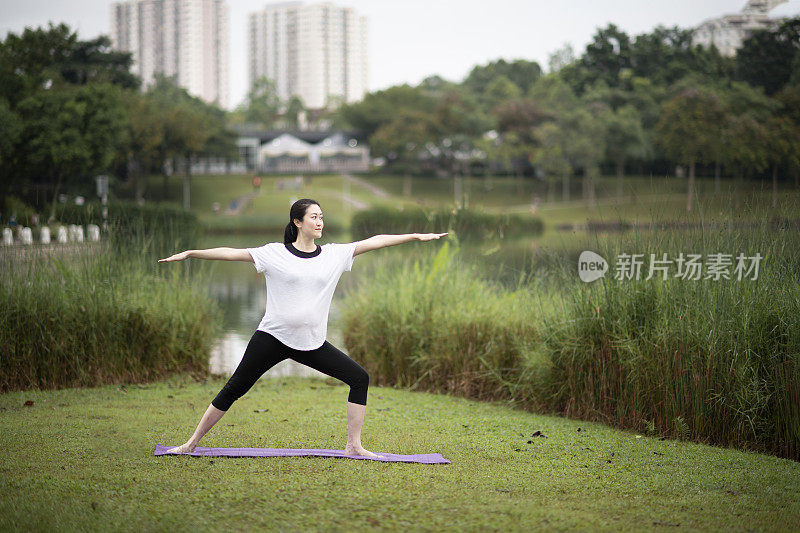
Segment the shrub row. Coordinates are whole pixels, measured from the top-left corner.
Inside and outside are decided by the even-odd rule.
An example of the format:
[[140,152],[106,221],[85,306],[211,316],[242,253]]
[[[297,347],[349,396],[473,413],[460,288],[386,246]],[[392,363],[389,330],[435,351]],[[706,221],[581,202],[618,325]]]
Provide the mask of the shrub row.
[[378,234],[394,234],[453,231],[461,239],[478,239],[501,238],[515,236],[533,236],[541,234],[544,225],[540,218],[528,215],[512,214],[493,214],[470,209],[452,210],[441,209],[428,211],[421,208],[400,210],[381,206],[359,211],[352,217],[351,229],[354,240],[359,240]]

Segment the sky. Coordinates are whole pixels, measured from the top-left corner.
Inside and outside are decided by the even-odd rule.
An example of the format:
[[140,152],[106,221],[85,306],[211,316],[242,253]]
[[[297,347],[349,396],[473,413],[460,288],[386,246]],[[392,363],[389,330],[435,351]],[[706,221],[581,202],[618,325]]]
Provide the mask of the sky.
[[[350,7],[368,19],[369,90],[373,91],[404,83],[415,85],[428,76],[437,75],[452,81],[461,81],[473,67],[502,58],[507,60],[522,59],[537,61],[546,71],[550,54],[569,43],[579,57],[598,29],[612,23],[632,36],[650,31],[658,25],[691,28],[709,18],[740,12],[746,0],[469,0],[334,0],[333,5]],[[110,0],[0,0],[0,37],[5,38],[7,32],[19,33],[27,26],[46,26],[49,20],[55,23],[65,22],[77,32],[80,39],[89,39],[110,32]],[[230,27],[230,90],[229,107],[233,108],[243,100],[247,91],[247,15],[271,3],[263,0],[228,0]],[[800,14],[800,0],[791,0],[771,11],[771,16],[792,16]]]

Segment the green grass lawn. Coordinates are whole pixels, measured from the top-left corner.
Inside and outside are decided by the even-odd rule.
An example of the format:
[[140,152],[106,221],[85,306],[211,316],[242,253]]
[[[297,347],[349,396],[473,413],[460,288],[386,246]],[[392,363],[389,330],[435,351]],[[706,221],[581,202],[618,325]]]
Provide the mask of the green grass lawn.
[[[0,531],[101,530],[149,531],[360,530],[618,530],[792,531],[800,521],[800,463],[771,456],[642,436],[596,424],[523,412],[498,404],[483,403],[450,396],[371,386],[362,442],[371,451],[409,454],[439,452],[453,463],[448,465],[386,463],[338,458],[207,458],[184,456],[153,456],[155,444],[176,445],[185,441],[225,380],[217,378],[197,383],[183,376],[165,381],[129,386],[10,393],[0,396],[0,445],[5,450],[0,465]],[[220,421],[199,445],[224,447],[344,448],[347,386],[335,380],[263,377]],[[546,437],[530,436],[540,430]]]
[[[315,175],[298,190],[279,187],[279,182],[291,182],[294,176],[262,176],[259,194],[253,200],[239,215],[232,216],[224,214],[225,209],[237,198],[253,192],[252,175],[201,175],[191,177],[190,200],[191,210],[197,214],[201,222],[210,229],[236,231],[246,229],[282,227],[288,220],[288,210],[294,200],[305,197],[312,198],[323,204],[327,218],[341,227],[348,227],[350,217],[357,208],[353,203],[344,201],[342,196],[347,196],[358,202],[369,206],[387,204],[396,205],[413,203],[413,199],[384,199],[375,197],[370,191],[355,184],[347,184],[345,179],[338,175]],[[183,176],[175,176],[168,179],[166,200],[182,206]],[[147,189],[158,199],[162,198],[162,176],[152,176],[148,181]],[[216,202],[220,204],[220,213],[214,213],[211,206]]]
[[[490,184],[481,176],[462,180],[462,188],[469,206],[495,212],[529,212],[534,196],[538,195],[540,202],[537,213],[549,227],[567,223],[584,223],[588,220],[598,221],[707,220],[726,220],[732,217],[757,218],[775,216],[796,217],[800,193],[789,184],[781,183],[777,208],[771,208],[772,193],[767,182],[745,182],[737,186],[729,179],[722,179],[720,194],[715,193],[713,179],[698,178],[695,204],[691,213],[686,212],[686,179],[659,177],[626,176],[621,200],[616,197],[616,177],[605,176],[596,180],[596,207],[590,210],[581,195],[580,181],[573,179],[571,201],[561,202],[561,184],[557,183],[555,201],[547,202],[547,185],[542,181],[530,179],[520,180],[513,177],[492,177]],[[239,231],[281,227],[288,218],[288,208],[295,198],[310,197],[320,202],[329,222],[340,228],[349,228],[350,218],[359,207],[342,200],[346,195],[363,204],[370,206],[386,205],[407,208],[418,206],[433,208],[454,206],[453,179],[411,177],[412,196],[403,196],[403,176],[360,176],[365,180],[382,188],[390,194],[389,198],[378,197],[365,188],[355,184],[347,184],[343,177],[336,175],[311,176],[311,181],[298,190],[280,189],[275,185],[280,181],[290,181],[293,176],[263,176],[259,194],[241,214],[234,216],[212,213],[212,203],[219,202],[222,211],[235,199],[253,191],[251,175],[214,176],[192,176],[191,187],[191,207],[206,227],[219,231]],[[166,199],[178,205],[182,204],[182,175],[168,179]],[[153,175],[148,182],[147,191],[155,198],[162,198],[162,177]]]

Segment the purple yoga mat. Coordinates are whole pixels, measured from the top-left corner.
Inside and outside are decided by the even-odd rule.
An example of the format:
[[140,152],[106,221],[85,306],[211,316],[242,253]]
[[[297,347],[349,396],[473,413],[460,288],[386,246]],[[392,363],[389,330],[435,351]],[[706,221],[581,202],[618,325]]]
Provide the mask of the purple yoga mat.
[[379,458],[353,455],[345,455],[343,450],[319,449],[287,449],[265,448],[214,448],[196,447],[194,452],[179,454],[169,454],[165,451],[176,446],[156,445],[154,456],[169,455],[187,455],[199,457],[205,456],[218,457],[283,457],[306,456],[339,457],[354,459],[362,459],[389,462],[401,462],[431,464],[450,464],[451,462],[438,453],[407,455],[394,454],[382,452],[373,452],[379,454]]

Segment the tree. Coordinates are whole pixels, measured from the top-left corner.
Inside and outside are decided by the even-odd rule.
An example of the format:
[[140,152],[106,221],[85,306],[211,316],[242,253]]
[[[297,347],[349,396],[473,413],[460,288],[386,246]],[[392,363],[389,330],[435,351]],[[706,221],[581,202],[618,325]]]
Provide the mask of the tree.
[[621,203],[622,197],[622,186],[625,163],[631,159],[645,158],[649,152],[649,148],[639,113],[632,105],[625,105],[615,111],[611,111],[604,115],[605,127],[606,153],[608,158],[615,163],[617,179],[617,198]]
[[777,207],[777,188],[778,170],[781,165],[794,170],[800,167],[800,127],[786,116],[772,116],[767,122],[765,126],[767,153],[767,160],[772,166],[772,208]]
[[655,128],[657,142],[671,159],[687,164],[689,168],[689,179],[687,197],[687,211],[691,211],[694,191],[695,173],[695,165],[699,162],[710,162],[714,157],[715,143],[722,135],[721,126],[725,123],[726,115],[721,98],[715,93],[706,88],[687,88],[665,104],[660,119]]
[[105,84],[66,87],[58,91],[42,91],[21,101],[17,107],[23,122],[23,129],[16,149],[22,168],[35,175],[52,191],[52,203],[50,219],[54,218],[56,199],[63,182],[84,178],[93,179],[94,175],[105,171],[110,165],[116,151],[122,144],[126,119],[118,88]]
[[[525,166],[533,163],[534,155],[538,142],[535,132],[537,126],[553,117],[553,113],[546,111],[542,105],[532,98],[520,98],[502,103],[495,108],[494,113],[497,129],[500,134],[500,144],[496,152],[515,173],[520,180]],[[517,185],[521,187],[519,180]]]
[[567,158],[568,146],[569,141],[565,131],[560,125],[552,121],[541,123],[535,130],[535,136],[539,146],[532,161],[545,172],[546,179],[548,186],[548,202],[553,202],[555,198],[555,182],[558,177],[562,178],[564,185],[563,197],[567,199],[569,195],[567,178],[572,169]]
[[249,123],[257,124],[266,129],[271,128],[278,117],[280,106],[280,99],[276,90],[274,80],[264,77],[255,80],[246,97],[245,101],[242,105],[241,110],[243,112],[245,121]]
[[483,95],[493,80],[499,76],[505,76],[524,93],[538,80],[542,73],[541,68],[538,63],[524,60],[517,60],[509,63],[501,59],[483,66],[475,66],[461,84],[463,88],[475,95]]
[[631,45],[629,36],[613,24],[609,24],[606,28],[599,29],[593,38],[592,42],[587,45],[584,55],[579,62],[584,74],[578,92],[582,92],[584,88],[601,80],[611,87],[617,87],[620,82],[620,74],[625,70],[631,68]]
[[[579,132],[571,128],[579,127],[574,120],[574,111],[582,105],[570,87],[563,80],[560,75],[550,74],[541,78],[529,89],[528,96],[542,115],[534,130],[536,150],[534,159],[548,175],[558,171],[562,177],[563,183],[562,201],[569,201],[569,186],[570,176],[578,165],[578,158],[574,149],[579,147],[574,143]],[[564,165],[559,164],[556,157],[564,157]]]
[[689,75],[697,75],[704,84],[712,83],[721,79],[729,79],[733,71],[734,61],[721,55],[716,47],[702,47],[693,44],[693,29],[669,28],[658,26],[652,32],[636,36],[631,46],[631,65],[634,75],[647,78],[659,85],[670,85]]
[[482,110],[476,98],[466,91],[454,89],[445,92],[440,98],[432,115],[432,121],[437,137],[436,145],[444,165],[444,170],[451,176],[455,176],[455,162],[457,157],[471,152],[474,147],[474,140],[489,129],[491,124],[489,117]]
[[108,83],[126,88],[139,88],[139,79],[129,71],[133,60],[130,54],[111,50],[109,37],[104,36],[88,41],[80,41],[65,23],[55,26],[51,23],[48,28],[27,28],[19,35],[9,32],[0,46],[0,95],[5,97],[13,110],[18,102],[44,88],[56,88],[62,85],[84,85],[90,83]]
[[[217,107],[189,94],[185,89],[177,86],[172,79],[164,76],[158,76],[148,93],[162,118],[164,129],[164,139],[157,157],[164,161],[171,160],[173,171],[177,169],[178,161],[184,162],[183,204],[185,209],[189,209],[190,201],[191,166],[199,155],[230,155],[233,150],[233,134],[226,129],[225,112]],[[164,172],[164,189],[168,175]]]
[[426,147],[434,143],[438,140],[436,128],[430,115],[411,110],[403,110],[389,123],[382,125],[370,138],[370,146],[373,153],[385,157],[389,167],[396,168],[408,176],[413,168],[418,165],[420,157],[425,155]]
[[491,110],[500,103],[520,97],[522,95],[520,88],[505,75],[500,75],[495,78],[487,85],[486,90],[482,96],[481,100],[485,105],[485,109]]
[[143,94],[136,92],[128,92],[123,95],[123,102],[128,118],[125,148],[120,152],[123,156],[125,165],[134,181],[134,192],[136,200],[142,200],[144,193],[144,178],[152,171],[161,171],[164,161],[160,147],[164,144],[165,128],[162,113],[154,102],[151,94]]
[[[790,120],[795,128],[800,128],[800,86],[786,87],[775,95],[775,101],[779,103],[780,107],[775,110],[775,116],[784,117]],[[800,188],[800,165],[790,168],[793,171],[795,188]],[[798,144],[795,144],[795,149],[798,149]]]
[[794,69],[800,60],[800,16],[781,23],[776,31],[762,30],[754,31],[750,37],[745,40],[737,51],[736,57],[737,71],[740,79],[754,86],[762,87],[768,95],[773,95],[790,82]]
[[401,110],[418,111],[425,113],[433,113],[437,106],[437,99],[427,94],[423,88],[416,88],[405,84],[368,94],[359,102],[344,105],[340,109],[340,114],[344,122],[352,127],[364,131],[368,137],[376,132],[383,124],[390,123]]
[[[130,73],[131,55],[111,50],[109,38],[103,36],[84,42],[67,26],[50,24],[48,28],[27,28],[20,34],[8,33],[0,45],[0,119],[2,154],[0,161],[1,182],[0,191],[4,197],[13,191],[40,208],[56,197],[62,185],[73,182],[84,187],[93,173],[107,170],[114,152],[122,143],[126,117],[120,102],[122,91],[139,87],[139,79]],[[37,193],[44,190],[44,199]]]
[[584,172],[584,195],[590,210],[595,208],[595,179],[599,174],[599,166],[606,148],[604,136],[604,127],[602,117],[602,107],[590,104],[587,106],[578,107],[562,113],[560,119],[562,126],[569,135],[567,156],[573,166],[582,168]]
[[[765,170],[769,164],[769,156],[766,144],[768,140],[767,133],[763,123],[750,113],[740,114],[728,113],[723,128],[723,135],[726,157],[733,167],[740,188],[746,174]],[[740,195],[736,195],[736,206],[738,209]]]
[[562,47],[556,50],[548,56],[548,65],[550,73],[554,73],[571,64],[576,60],[573,47],[570,43],[565,43]]
[[284,113],[284,118],[287,126],[296,129],[300,129],[300,117],[305,111],[305,107],[302,100],[299,96],[292,96],[286,106],[286,110]]
[[5,203],[8,193],[12,186],[12,180],[17,177],[13,171],[14,165],[14,159],[16,155],[14,149],[18,142],[23,129],[23,125],[21,117],[15,112],[10,107],[5,99],[0,98],[0,176],[4,176],[0,181],[0,197]]

